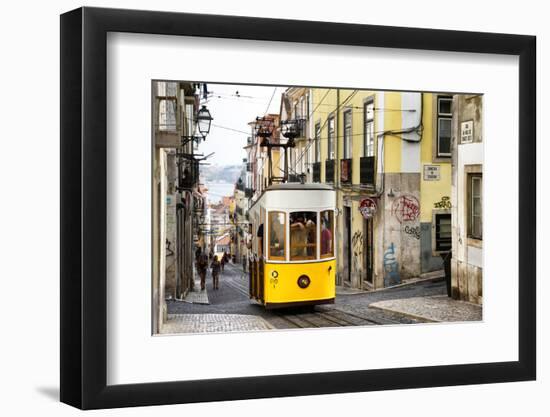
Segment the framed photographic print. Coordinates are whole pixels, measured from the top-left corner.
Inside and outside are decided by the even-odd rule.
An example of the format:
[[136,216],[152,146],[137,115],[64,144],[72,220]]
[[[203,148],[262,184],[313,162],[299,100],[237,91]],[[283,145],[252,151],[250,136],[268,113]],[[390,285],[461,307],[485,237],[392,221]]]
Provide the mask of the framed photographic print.
[[536,377],[535,256],[536,243],[535,38],[528,36],[228,16],[91,8],[81,8],[61,15],[61,401],[84,409],[306,395],[531,380]]

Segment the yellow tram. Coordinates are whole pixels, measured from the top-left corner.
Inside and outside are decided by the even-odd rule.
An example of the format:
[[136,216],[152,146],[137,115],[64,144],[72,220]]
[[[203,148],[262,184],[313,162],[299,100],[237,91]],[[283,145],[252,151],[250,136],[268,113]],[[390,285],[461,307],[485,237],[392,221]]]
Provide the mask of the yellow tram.
[[335,278],[336,268],[334,227],[336,195],[333,187],[323,184],[282,183],[269,186],[249,209],[249,218],[252,225],[253,236],[251,248],[253,255],[249,263],[249,287],[250,297],[269,309],[294,306],[333,303],[335,298]]

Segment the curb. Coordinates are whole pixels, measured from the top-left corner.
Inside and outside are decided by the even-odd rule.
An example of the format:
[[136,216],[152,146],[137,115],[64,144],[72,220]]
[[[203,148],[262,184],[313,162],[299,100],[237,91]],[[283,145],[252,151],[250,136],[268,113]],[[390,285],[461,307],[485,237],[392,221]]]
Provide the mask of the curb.
[[445,278],[445,276],[440,276],[436,277],[421,278],[414,281],[399,284],[378,289],[370,290],[366,291],[366,289],[356,293],[344,294],[339,294],[342,295],[351,296],[368,294],[371,293],[380,292],[403,287],[414,285],[420,283],[431,281],[443,281]]
[[410,318],[422,321],[428,323],[441,323],[442,321],[410,313],[394,309],[391,309],[386,307],[382,307],[375,305],[377,303],[371,303],[370,305],[369,303],[369,308],[377,309],[377,310],[389,312],[396,314],[397,314]]

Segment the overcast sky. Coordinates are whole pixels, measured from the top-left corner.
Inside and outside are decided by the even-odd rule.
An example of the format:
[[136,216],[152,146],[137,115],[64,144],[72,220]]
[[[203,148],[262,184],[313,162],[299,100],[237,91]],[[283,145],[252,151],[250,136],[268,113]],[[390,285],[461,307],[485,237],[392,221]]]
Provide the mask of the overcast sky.
[[[269,113],[279,113],[280,107],[280,96],[286,87],[269,87],[225,84],[207,84],[209,92],[212,93],[206,104],[213,118],[211,129],[205,141],[200,144],[198,152],[207,155],[212,152],[216,153],[207,160],[212,164],[223,165],[230,165],[241,164],[246,154],[242,147],[246,145],[247,137],[251,135],[248,123],[257,117]],[[201,104],[205,101],[201,99]]]

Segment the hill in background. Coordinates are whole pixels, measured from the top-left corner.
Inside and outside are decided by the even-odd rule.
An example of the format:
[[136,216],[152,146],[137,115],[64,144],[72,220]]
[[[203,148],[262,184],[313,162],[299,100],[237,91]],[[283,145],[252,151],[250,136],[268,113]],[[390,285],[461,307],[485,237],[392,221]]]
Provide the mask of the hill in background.
[[230,183],[234,184],[237,180],[240,175],[242,167],[241,165],[205,165],[200,167],[201,182],[207,183],[207,182],[211,183],[220,182]]

